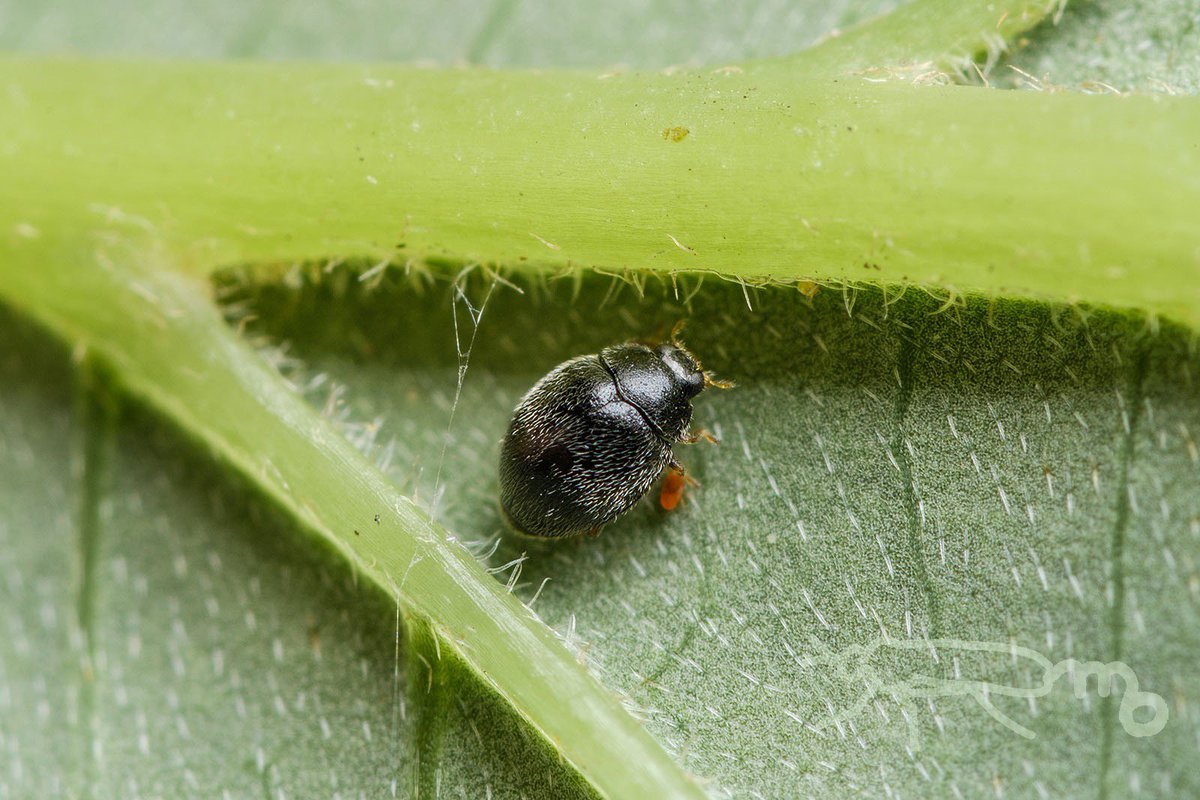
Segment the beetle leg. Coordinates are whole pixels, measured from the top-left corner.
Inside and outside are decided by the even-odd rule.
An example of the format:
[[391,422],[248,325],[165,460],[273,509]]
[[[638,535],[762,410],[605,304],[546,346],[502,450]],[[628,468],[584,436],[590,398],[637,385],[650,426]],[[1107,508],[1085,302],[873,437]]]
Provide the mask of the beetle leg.
[[589,538],[597,538],[600,534],[604,526],[603,525],[599,525],[585,531],[583,535]]
[[681,437],[680,441],[686,444],[695,444],[702,440],[714,444],[719,444],[720,440],[711,432],[703,428],[685,434]]
[[686,325],[686,319],[680,318],[672,328],[670,335],[670,340],[673,345],[680,348],[683,348],[683,343],[679,340],[679,336]]
[[686,468],[672,456],[668,464],[667,469],[683,478],[686,485],[692,487],[697,487],[701,485],[699,481],[686,472]]

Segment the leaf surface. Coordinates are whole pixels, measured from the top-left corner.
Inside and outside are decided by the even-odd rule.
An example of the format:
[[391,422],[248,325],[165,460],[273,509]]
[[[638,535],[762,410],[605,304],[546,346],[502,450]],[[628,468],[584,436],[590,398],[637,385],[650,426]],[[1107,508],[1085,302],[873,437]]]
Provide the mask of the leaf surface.
[[[1193,578],[1200,470],[1194,440],[1200,416],[1193,383],[1198,365],[1190,332],[1174,327],[1154,331],[1141,316],[1099,314],[1084,320],[1070,309],[1019,302],[975,303],[947,310],[927,295],[823,292],[810,301],[791,290],[750,291],[717,281],[678,290],[651,282],[640,299],[632,286],[613,279],[496,290],[483,306],[487,283],[478,281],[466,295],[483,315],[452,426],[447,430],[458,365],[451,309],[467,319],[466,301],[443,286],[424,289],[424,313],[395,314],[413,288],[388,282],[367,290],[352,274],[314,270],[258,285],[237,280],[226,289],[273,346],[286,341],[290,379],[387,467],[395,482],[432,505],[445,523],[486,550],[503,529],[494,501],[497,439],[517,398],[545,371],[567,357],[688,319],[687,344],[737,389],[700,398],[697,421],[719,433],[722,445],[689,447],[678,455],[699,482],[680,511],[664,513],[653,495],[594,542],[504,542],[490,561],[499,568],[522,556],[517,591],[568,638],[606,682],[635,701],[651,728],[696,773],[714,776],[736,796],[841,795],[973,796],[1001,787],[1018,795],[1122,795],[1131,784],[1195,792],[1184,763],[1195,729],[1197,599]],[[1074,694],[1072,681],[1085,673],[1069,661],[1128,664],[1136,681],[1123,695]],[[1123,697],[1145,706],[1135,720],[1151,720],[1150,695],[1162,696],[1166,726],[1153,737],[1134,737],[1120,720]],[[327,323],[316,330],[304,322],[320,311]]]
[[[529,550],[514,584],[598,677],[640,717],[685,770],[708,777],[710,791],[750,796],[900,792],[907,795],[1196,793],[1185,765],[1195,733],[1197,419],[1191,334],[1141,317],[1102,312],[1083,323],[1072,308],[979,300],[947,307],[919,296],[824,290],[810,303],[788,289],[753,290],[683,277],[681,292],[652,284],[642,298],[628,284],[581,276],[579,285],[521,282],[525,295],[472,278],[461,294],[384,279],[368,293],[353,273],[266,270],[222,280],[230,315],[301,357],[284,370],[399,487],[432,507],[438,519],[486,550],[498,528],[493,502],[495,441],[517,396],[558,359],[688,316],[690,345],[741,387],[704,400],[699,414],[726,442],[685,454],[701,486],[677,515],[660,515],[649,501],[595,542]],[[220,388],[183,395],[202,410],[191,421],[158,392],[172,368],[169,346],[157,368],[135,356],[154,347],[100,336],[80,302],[117,296],[80,290],[72,270],[50,270],[6,294],[87,353],[82,371],[38,329],[5,315],[2,494],[9,646],[0,652],[9,769],[1,785],[13,796],[178,794],[551,796],[588,791],[547,746],[489,686],[459,668],[428,669],[442,639],[361,583],[371,568],[305,545],[294,529],[343,523],[337,502],[279,504],[288,472],[236,461],[281,438],[255,438],[255,420],[205,420],[228,400]],[[107,186],[62,158],[55,139],[42,161],[14,162],[29,175],[5,247],[64,232],[41,220],[73,220],[123,257],[129,242],[152,245],[161,269],[189,242],[184,268],[202,272],[233,255],[252,260],[374,251],[377,243],[337,223],[323,240],[301,193],[292,231],[245,230],[257,203],[284,219],[280,193],[188,206],[206,165],[183,168],[165,195],[151,173]],[[659,46],[670,8],[622,56],[593,24],[595,50],[571,49],[517,21],[531,10],[499,3],[455,59],[593,65],[708,61],[788,51],[789,30],[766,5],[757,8],[777,38],[748,34],[762,52],[723,42],[678,50]],[[963,686],[1036,687],[1046,672],[1032,654],[1130,664],[1141,688],[1167,698],[1171,722],[1152,739],[1130,738],[1121,716],[1123,694],[1071,696],[1068,675],[1043,696],[995,699],[995,715]],[[258,26],[167,47],[192,54],[295,54],[320,31],[322,44],[303,53],[361,58],[353,24],[330,30],[317,13],[290,28],[262,8]],[[1152,221],[1181,220],[1151,274],[1082,297],[1187,312],[1195,308],[1184,206],[1166,204]],[[43,11],[5,8],[24,48],[112,52],[111,38],[50,5]],[[485,314],[456,405],[459,350],[470,332],[468,300]],[[271,398],[278,388],[252,357],[230,344],[231,361]],[[1193,192],[1185,148],[1154,168]],[[812,41],[830,18],[799,10],[795,42]],[[172,418],[173,428],[108,396],[116,387]],[[225,424],[251,432],[235,447],[207,436]],[[1030,53],[1070,63],[1048,32]],[[1143,112],[1105,110],[1086,123],[1098,129]],[[1131,254],[1163,243],[1145,230],[1129,235]],[[190,5],[168,30],[203,32]],[[52,174],[78,182],[69,214]],[[385,42],[372,54],[418,56],[408,45]],[[503,568],[521,549],[505,543],[489,563]],[[1100,25],[1137,30],[1101,5]],[[137,320],[148,340],[170,315]],[[747,275],[777,274],[778,269],[747,258]],[[478,255],[516,259],[486,239]],[[1130,58],[1122,87],[1144,81]],[[159,229],[150,238],[132,232],[147,218]],[[190,238],[216,225],[215,245]],[[37,259],[8,261],[35,276]],[[85,246],[68,255],[83,264],[95,253]],[[998,714],[1038,736],[1027,741]],[[134,292],[160,292],[155,276]],[[225,343],[208,321],[197,331]],[[294,421],[309,413],[285,400]],[[347,464],[359,457],[333,442]]]

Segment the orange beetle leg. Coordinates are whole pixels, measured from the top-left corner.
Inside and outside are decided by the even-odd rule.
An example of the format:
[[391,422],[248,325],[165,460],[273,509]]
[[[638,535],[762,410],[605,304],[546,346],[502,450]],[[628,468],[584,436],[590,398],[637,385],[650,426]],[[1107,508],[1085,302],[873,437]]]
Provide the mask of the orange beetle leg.
[[683,467],[677,462],[672,461],[665,475],[660,492],[659,501],[662,508],[667,511],[674,510],[681,502],[686,486],[699,486],[699,482],[687,475]]

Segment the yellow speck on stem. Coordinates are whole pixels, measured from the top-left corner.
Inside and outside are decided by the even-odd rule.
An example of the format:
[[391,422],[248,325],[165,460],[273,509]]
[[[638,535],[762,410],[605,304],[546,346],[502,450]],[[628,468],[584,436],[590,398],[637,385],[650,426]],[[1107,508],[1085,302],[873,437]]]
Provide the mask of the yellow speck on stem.
[[675,126],[666,128],[662,131],[662,135],[665,140],[675,142],[679,142],[689,135],[690,132],[688,128],[683,126]]

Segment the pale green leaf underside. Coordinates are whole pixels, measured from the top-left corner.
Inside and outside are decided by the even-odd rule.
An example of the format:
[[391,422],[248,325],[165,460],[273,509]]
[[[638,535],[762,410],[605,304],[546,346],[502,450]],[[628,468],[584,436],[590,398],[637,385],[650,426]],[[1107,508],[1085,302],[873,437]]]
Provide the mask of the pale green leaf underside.
[[325,0],[298,5],[277,0],[200,5],[174,0],[109,4],[104,9],[76,0],[51,0],[34,4],[5,0],[0,5],[0,49],[47,53],[75,52],[99,55],[222,58],[259,58],[386,62],[478,63],[507,67],[609,67],[658,68],[676,64],[714,64],[795,53],[831,30],[851,25],[898,6],[897,0],[872,0],[868,2],[800,3],[777,0],[690,3],[673,0],[609,2],[601,9],[569,3],[458,0],[451,3],[361,3],[349,14],[344,4]]
[[1174,94],[1195,94],[1200,88],[1200,11],[1194,0],[1094,0],[1090,2],[1070,2],[1059,24],[1032,32],[1027,48],[1011,60],[1030,80],[1013,70],[1006,77],[1021,86],[1060,89],[1083,88],[1098,92],[1114,90]]
[[[651,729],[687,767],[742,795],[879,793],[891,787],[911,796],[1009,790],[1018,793],[1195,793],[1185,766],[1194,737],[1197,496],[1195,361],[1178,331],[1146,339],[1140,321],[1103,317],[1083,333],[1070,313],[1009,309],[1012,325],[985,327],[979,305],[958,320],[904,301],[885,316],[875,295],[862,295],[848,319],[841,296],[825,292],[813,306],[781,292],[756,293],[750,315],[740,292],[709,283],[694,300],[693,344],[744,385],[737,393],[707,400],[701,413],[728,439],[721,450],[685,454],[703,482],[695,507],[665,520],[644,507],[595,544],[535,553],[520,577],[524,599],[551,576],[536,604],[612,688],[643,709]],[[558,796],[571,778],[487,693],[467,682],[438,707],[436,731],[418,732],[405,694],[427,677],[422,664],[395,647],[396,607],[352,588],[344,570],[296,545],[291,526],[228,489],[228,476],[193,474],[201,463],[140,413],[122,422],[111,443],[97,442],[111,476],[92,565],[99,678],[80,682],[72,508],[82,488],[68,477],[67,453],[83,458],[84,420],[105,417],[90,404],[73,417],[66,358],[6,319],[2,420],[4,570],[11,647],[0,661],[7,686],[0,709],[27,724],[0,742],[10,757],[0,785],[16,796],[62,794],[82,775],[96,797],[229,792],[277,795],[410,793],[421,779],[447,796]],[[862,697],[858,682],[797,665],[783,643],[802,656],[810,634],[833,649],[874,636],[876,614],[888,630],[1026,644],[1053,658],[1126,658],[1147,688],[1169,697],[1172,724],[1153,740],[1130,740],[1095,697],[1075,702],[1064,683],[1044,701],[1000,705],[1041,737],[1027,744],[967,699],[941,699],[915,710],[924,749],[910,755],[896,705],[852,717],[853,728],[800,732],[793,714],[813,726]],[[323,334],[272,301],[254,303],[269,329],[295,342],[308,363],[296,376],[328,374],[346,385],[350,419],[384,424],[346,427],[357,440],[398,441],[390,473],[402,490],[429,498],[455,378],[448,296],[442,287],[415,299],[407,290],[377,292],[367,303],[324,298],[308,308],[329,325]],[[672,319],[672,304],[635,304],[626,287],[597,314],[602,288],[590,284],[573,313],[562,300],[495,296],[463,392],[445,468],[441,519],[470,539],[494,533],[491,450],[515,396],[558,357],[644,331],[651,316]],[[932,668],[928,656],[877,655],[893,678]],[[1007,657],[979,664],[992,678],[1030,683]],[[893,435],[912,441],[910,496]],[[910,389],[902,403],[895,373],[907,362]],[[757,333],[727,335],[743,314]],[[110,744],[98,755],[79,743],[101,737]],[[1116,541],[1125,543],[1119,572],[1110,569]],[[914,583],[920,541],[927,581]],[[55,753],[62,771],[44,770],[46,753]],[[862,540],[851,518],[883,543]],[[79,730],[95,712],[94,738]],[[397,324],[395,308],[419,310]],[[962,560],[941,561],[943,543]],[[420,771],[421,753],[440,764]],[[534,316],[538,335],[520,336]]]
[[[722,446],[686,448],[679,456],[701,483],[685,510],[665,515],[649,500],[593,542],[507,542],[491,560],[498,567],[524,552],[519,593],[578,647],[610,687],[629,695],[690,770],[715,777],[738,796],[845,795],[978,796],[999,787],[1018,796],[1122,796],[1138,785],[1151,794],[1200,792],[1186,764],[1198,729],[1200,598],[1196,571],[1200,517],[1200,406],[1194,398],[1200,362],[1180,329],[1152,333],[1142,318],[1098,315],[1084,325],[1072,310],[1016,303],[978,304],[937,314],[938,302],[913,292],[885,307],[877,293],[822,292],[811,302],[788,290],[750,292],[710,279],[684,304],[656,281],[639,301],[633,288],[612,279],[497,290],[486,304],[442,470],[444,494],[431,501],[457,373],[450,291],[445,285],[425,289],[418,310],[403,280],[365,290],[352,274],[311,269],[255,289],[232,283],[230,299],[287,347],[291,377],[406,489],[434,504],[446,525],[485,546],[503,530],[495,504],[496,441],[518,396],[559,360],[688,318],[687,344],[739,388],[699,400],[698,422],[719,432]],[[1144,691],[1158,692],[1169,703],[1170,724],[1154,738],[1132,738],[1094,690],[1077,700],[1066,677],[1036,700],[996,698],[999,710],[1038,737],[1028,742],[968,697],[919,692],[918,676],[987,680],[999,686],[1038,687],[1045,670],[1007,649],[1029,647],[1053,663],[1069,660],[1128,663]],[[847,647],[875,645],[884,634],[905,643],[863,659]],[[488,283],[477,279],[466,293],[478,309]],[[833,663],[803,664],[819,654]]]

